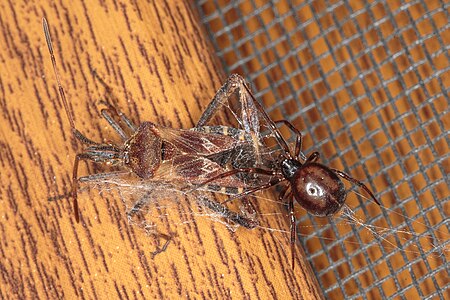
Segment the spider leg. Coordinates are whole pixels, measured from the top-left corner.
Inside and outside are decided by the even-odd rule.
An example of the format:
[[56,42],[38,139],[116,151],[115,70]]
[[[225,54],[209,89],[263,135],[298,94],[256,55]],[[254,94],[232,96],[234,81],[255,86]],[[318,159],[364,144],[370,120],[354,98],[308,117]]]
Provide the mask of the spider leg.
[[296,135],[295,154],[295,159],[298,160],[300,159],[300,155],[303,160],[307,160],[306,159],[305,155],[301,152],[302,146],[302,135],[300,131],[293,125],[289,121],[285,120],[277,120],[279,121],[274,121],[275,124],[281,123],[285,125]]
[[222,173],[207,180],[196,186],[192,191],[198,190],[200,188],[208,184],[209,183],[219,179],[235,175],[241,173],[249,173],[249,174],[253,173],[272,176],[275,176],[280,175],[275,171],[267,170],[259,168],[253,167],[249,167],[251,168],[239,168],[235,169]]
[[289,189],[290,189],[290,185],[286,185],[281,191],[278,198],[279,202],[284,202],[285,196],[286,196],[288,191],[290,192]]
[[294,211],[294,198],[291,190],[290,189],[290,185],[288,185],[280,192],[279,199],[280,202],[284,202],[284,198],[289,198],[288,207],[289,216],[290,222],[290,234],[291,232],[290,241],[291,255],[292,263],[292,267],[294,270],[295,251],[296,231],[296,227],[295,220],[296,222]]
[[271,187],[285,180],[284,176],[279,178],[277,178],[263,185],[248,189],[241,193],[236,195],[234,195],[222,203],[223,204],[230,202],[238,198],[240,198],[251,194],[260,190],[263,190]]
[[295,220],[296,222],[294,211],[294,198],[291,191],[287,196],[289,197],[288,209],[289,209],[290,229],[291,236],[290,238],[291,254],[292,264],[292,268],[293,270],[295,265],[294,263],[295,255],[295,251],[296,231],[296,227]]
[[381,206],[381,204],[376,198],[372,192],[365,184],[358,180],[354,178],[342,171],[335,169],[330,169],[334,172],[341,177],[357,185],[366,191],[376,203],[380,206]]
[[305,162],[305,164],[308,163],[312,162],[316,162],[320,157],[320,153],[318,152],[313,152],[307,159]]

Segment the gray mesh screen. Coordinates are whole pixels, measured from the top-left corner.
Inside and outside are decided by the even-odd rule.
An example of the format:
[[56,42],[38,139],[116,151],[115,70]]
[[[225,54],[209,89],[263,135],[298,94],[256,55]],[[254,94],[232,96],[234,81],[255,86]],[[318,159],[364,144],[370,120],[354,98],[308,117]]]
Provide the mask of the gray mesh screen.
[[345,171],[368,184],[387,209],[383,210],[361,197],[349,197],[349,205],[367,224],[397,230],[376,236],[359,226],[341,226],[339,221],[314,218],[304,213],[298,217],[300,239],[325,295],[334,299],[367,299],[448,298],[450,286],[448,256],[449,238],[449,126],[449,39],[449,2],[441,1],[237,1],[196,1],[200,15],[226,73],[240,73],[251,83],[256,95],[275,119],[286,118],[305,134],[304,148],[306,153],[320,151],[324,163]]

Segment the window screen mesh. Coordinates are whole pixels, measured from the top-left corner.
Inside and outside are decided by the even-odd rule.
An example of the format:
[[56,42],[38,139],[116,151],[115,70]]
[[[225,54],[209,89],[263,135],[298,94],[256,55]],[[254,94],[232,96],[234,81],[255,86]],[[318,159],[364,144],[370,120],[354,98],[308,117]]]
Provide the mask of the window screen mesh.
[[370,234],[370,229],[355,225],[341,226],[346,221],[313,218],[301,211],[298,217],[300,240],[326,297],[334,299],[427,298],[448,299],[450,286],[448,257],[449,239],[449,137],[450,117],[449,112],[450,58],[449,51],[450,31],[449,2],[440,1],[227,1],[196,1],[200,15],[226,73],[238,73],[246,77],[259,100],[263,103],[273,118],[290,120],[305,135],[304,152],[320,151],[323,162],[364,181],[387,209],[380,209],[373,203],[354,194],[349,196],[348,205],[367,225],[378,226],[376,235]]

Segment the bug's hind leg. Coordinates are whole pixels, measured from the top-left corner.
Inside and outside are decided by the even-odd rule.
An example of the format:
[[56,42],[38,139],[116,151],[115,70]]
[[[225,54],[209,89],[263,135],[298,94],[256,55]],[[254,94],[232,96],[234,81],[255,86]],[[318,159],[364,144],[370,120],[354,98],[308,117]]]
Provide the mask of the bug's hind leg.
[[248,229],[253,229],[259,225],[258,221],[238,213],[232,211],[220,203],[206,198],[202,197],[198,199],[199,206],[200,205],[210,209],[215,212],[220,216],[233,223],[239,225]]
[[[170,243],[172,239],[172,235],[162,233],[155,230],[155,226],[147,223],[145,219],[145,215],[146,207],[150,205],[149,201],[151,193],[150,191],[143,196],[139,198],[127,212],[128,221],[132,224],[144,225],[144,229],[147,235],[151,236],[154,238],[156,245],[156,249],[150,253],[152,258],[161,253],[167,250],[167,248]],[[161,246],[160,240],[166,241]]]
[[[151,257],[153,258],[160,253],[161,253],[167,250],[167,248],[172,239],[173,238],[169,235],[161,233],[156,233],[155,235],[155,239],[157,242],[156,250],[152,252],[151,253]],[[161,248],[160,245],[159,240],[161,239],[165,240],[165,243],[164,243]]]
[[[236,90],[239,90],[240,94],[246,93],[245,84],[246,84],[244,78],[237,74],[233,74],[228,77],[225,83],[216,93],[212,100],[204,111],[202,115],[197,123],[196,127],[200,127],[205,126],[226,103]],[[246,106],[250,103],[246,103],[249,101],[245,101],[245,97],[240,97],[240,103],[243,114],[248,115],[248,109]]]

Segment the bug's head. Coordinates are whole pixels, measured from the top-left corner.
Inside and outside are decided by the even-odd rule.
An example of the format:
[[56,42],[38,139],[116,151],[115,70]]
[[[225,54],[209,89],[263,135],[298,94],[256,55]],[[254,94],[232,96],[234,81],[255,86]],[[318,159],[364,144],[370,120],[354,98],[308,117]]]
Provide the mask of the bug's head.
[[161,162],[161,156],[162,140],[155,127],[151,122],[143,122],[133,136],[125,143],[124,156],[124,164],[128,167],[138,176],[145,179],[152,177],[159,166]]
[[323,217],[333,215],[339,211],[345,202],[347,192],[343,183],[339,177],[329,168],[319,163],[311,162],[312,163],[307,163],[298,168],[290,179],[293,194],[298,203],[310,213],[314,215]]

